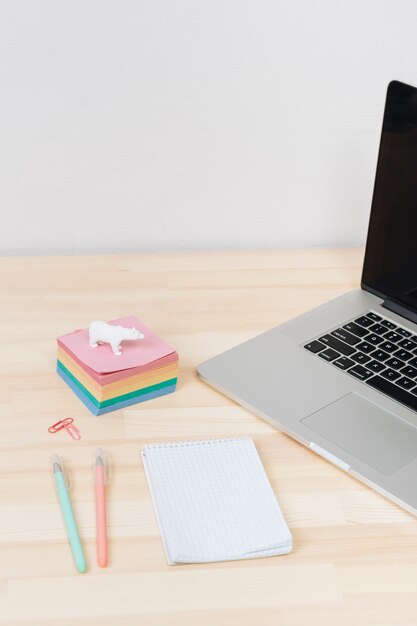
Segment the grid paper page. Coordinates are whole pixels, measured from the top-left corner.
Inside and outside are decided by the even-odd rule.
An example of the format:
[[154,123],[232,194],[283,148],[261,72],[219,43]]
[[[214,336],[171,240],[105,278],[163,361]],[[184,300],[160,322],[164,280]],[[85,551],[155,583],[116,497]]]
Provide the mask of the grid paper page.
[[246,437],[240,438],[148,445],[142,450],[142,457],[163,542],[169,564],[232,560],[286,554],[292,550],[292,537],[274,495],[252,439]]

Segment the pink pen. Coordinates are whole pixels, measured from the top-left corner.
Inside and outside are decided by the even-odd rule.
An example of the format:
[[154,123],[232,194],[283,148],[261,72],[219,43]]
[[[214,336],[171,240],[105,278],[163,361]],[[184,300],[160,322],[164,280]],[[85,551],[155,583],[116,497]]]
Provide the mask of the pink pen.
[[108,484],[108,460],[107,455],[100,447],[95,451],[94,464],[95,488],[96,510],[97,553],[97,561],[100,567],[106,567],[108,559],[107,550],[107,527],[106,504],[106,487]]

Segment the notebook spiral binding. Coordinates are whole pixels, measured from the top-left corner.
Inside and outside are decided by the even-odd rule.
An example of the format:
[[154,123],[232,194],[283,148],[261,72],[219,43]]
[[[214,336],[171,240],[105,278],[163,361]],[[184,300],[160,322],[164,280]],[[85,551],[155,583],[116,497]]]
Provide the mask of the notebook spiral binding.
[[243,441],[251,438],[247,436],[241,436],[243,437],[227,438],[216,439],[200,440],[194,440],[174,442],[163,443],[157,444],[146,444],[143,449],[143,453],[145,453],[147,448],[169,448],[186,447],[199,446],[201,447],[206,445],[222,443],[228,443],[238,441]]

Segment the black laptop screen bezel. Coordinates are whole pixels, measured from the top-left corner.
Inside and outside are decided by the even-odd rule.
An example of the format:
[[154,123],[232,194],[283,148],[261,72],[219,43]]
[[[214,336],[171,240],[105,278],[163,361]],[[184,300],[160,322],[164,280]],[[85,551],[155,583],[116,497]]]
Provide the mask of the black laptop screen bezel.
[[404,90],[413,90],[417,97],[417,88],[397,80],[393,80],[388,84],[380,140],[373,194],[368,229],[362,273],[361,282],[362,289],[371,293],[385,300],[389,299],[403,306],[412,311],[417,312],[417,302],[415,306],[406,296],[402,297],[398,292],[394,292],[385,285],[381,285],[381,278],[377,282],[370,279],[373,272],[371,268],[375,261],[375,257],[372,254],[370,242],[374,237],[378,222],[379,214],[379,209],[376,199],[379,190],[377,186],[382,184],[380,175],[386,164],[382,149],[384,136],[387,126],[387,121],[391,112],[389,109],[392,96],[397,92]]

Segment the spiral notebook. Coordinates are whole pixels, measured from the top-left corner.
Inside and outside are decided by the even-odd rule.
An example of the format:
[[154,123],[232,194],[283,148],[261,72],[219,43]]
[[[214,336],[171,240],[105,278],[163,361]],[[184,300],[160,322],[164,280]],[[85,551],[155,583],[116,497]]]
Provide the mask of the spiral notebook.
[[245,559],[287,554],[292,550],[292,537],[273,492],[252,439],[248,437],[239,438],[147,445],[143,448],[142,458],[167,558],[169,564],[208,562]]

